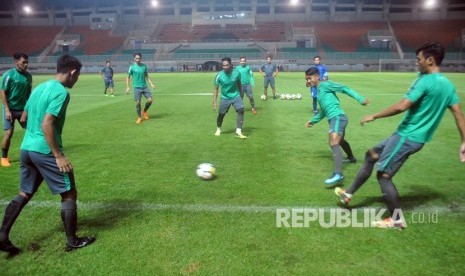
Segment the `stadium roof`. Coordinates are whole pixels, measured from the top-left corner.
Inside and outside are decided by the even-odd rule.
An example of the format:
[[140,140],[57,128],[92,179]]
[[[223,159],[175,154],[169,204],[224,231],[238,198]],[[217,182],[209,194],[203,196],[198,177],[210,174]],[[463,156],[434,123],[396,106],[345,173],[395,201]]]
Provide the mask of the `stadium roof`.
[[[25,4],[36,10],[41,10],[54,9],[59,10],[71,8],[72,9],[99,7],[110,7],[119,5],[128,6],[132,6],[145,3],[149,4],[151,0],[10,0],[12,1],[2,0],[0,3],[0,11],[8,11],[21,10]],[[157,0],[162,5],[173,5],[173,3],[186,4],[194,2],[203,3],[215,2],[216,4],[236,2],[236,1],[242,4],[251,3],[251,0]],[[361,0],[365,4],[382,4],[387,1],[394,5],[407,5],[415,3],[421,3],[427,0]],[[270,1],[277,3],[290,3],[290,0],[255,0],[259,3],[266,3]],[[359,0],[336,0],[336,3],[345,4],[356,4]],[[458,4],[463,3],[463,0],[448,0],[448,4]],[[313,3],[323,3],[328,2],[331,0],[312,0]],[[302,3],[310,0],[300,0]]]

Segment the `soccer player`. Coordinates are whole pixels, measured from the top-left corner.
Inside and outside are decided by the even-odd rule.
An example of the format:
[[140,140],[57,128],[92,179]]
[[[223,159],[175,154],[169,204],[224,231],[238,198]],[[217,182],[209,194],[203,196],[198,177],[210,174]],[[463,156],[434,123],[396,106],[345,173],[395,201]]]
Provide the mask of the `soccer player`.
[[233,69],[230,57],[224,57],[222,60],[222,66],[223,70],[218,73],[215,78],[214,83],[213,108],[217,110],[217,100],[219,92],[219,88],[221,85],[221,97],[219,111],[217,119],[217,129],[214,136],[220,136],[223,120],[231,105],[235,108],[237,115],[236,134],[238,138],[245,139],[246,137],[242,132],[242,128],[244,117],[244,105],[240,95],[241,87],[241,76],[238,70]]
[[242,100],[244,98],[244,94],[246,94],[250,101],[251,107],[251,111],[254,115],[255,114],[257,113],[255,108],[253,94],[252,89],[255,85],[253,75],[253,73],[250,67],[251,66],[247,64],[246,57],[240,57],[240,65],[236,69],[240,72],[241,76],[241,87],[242,87],[240,92]]
[[32,76],[27,72],[28,64],[28,55],[24,53],[15,53],[13,56],[15,64],[15,68],[10,69],[3,74],[0,90],[0,94],[2,98],[3,106],[3,116],[4,134],[1,145],[2,151],[1,166],[6,167],[10,167],[11,165],[8,155],[9,150],[12,137],[14,133],[15,120],[18,120],[23,129],[25,126],[25,118],[21,119],[25,105],[30,95],[32,87]]
[[[147,66],[141,62],[142,54],[138,52],[133,54],[135,63],[134,62],[130,67],[128,71],[128,75],[126,81],[126,87],[127,94],[130,90],[129,85],[131,77],[133,78],[134,99],[136,102],[136,112],[138,116],[136,123],[139,124],[142,122],[142,115],[146,121],[149,117],[147,111],[150,107],[153,101],[152,98],[152,94],[150,90],[147,86],[147,80],[153,89],[155,89],[155,86],[151,80],[148,74]],[[143,94],[146,99],[146,103],[144,108],[141,113],[141,99]]]
[[425,143],[429,142],[442,119],[446,109],[450,110],[455,119],[461,138],[459,153],[460,160],[465,163],[465,118],[459,103],[459,99],[454,86],[440,71],[440,66],[445,55],[445,51],[442,45],[436,42],[427,42],[416,50],[419,77],[414,81],[409,90],[400,101],[384,110],[374,114],[365,116],[361,121],[361,125],[382,118],[392,116],[406,111],[405,115],[398,126],[397,131],[388,138],[366,152],[364,163],[355,178],[351,186],[346,190],[339,188],[334,190],[343,204],[348,204],[355,193],[367,180],[370,176],[376,162],[377,170],[377,179],[381,189],[384,199],[391,216],[383,220],[372,222],[373,226],[384,228],[403,228],[405,224],[401,217],[399,196],[392,179],[410,155],[420,151]]
[[35,88],[30,97],[25,107],[27,114],[27,128],[21,145],[20,192],[7,206],[0,230],[0,249],[13,255],[19,253],[20,249],[13,245],[9,238],[10,231],[15,221],[20,214],[23,208],[35,194],[43,180],[47,182],[49,188],[52,193],[61,195],[61,216],[64,226],[67,239],[65,249],[67,251],[81,248],[90,244],[95,241],[95,237],[84,237],[80,238],[76,235],[77,227],[77,193],[72,165],[63,152],[62,133],[65,121],[67,108],[70,98],[67,88],[71,88],[78,80],[82,65],[78,59],[68,55],[63,55],[57,59],[57,72],[54,79],[46,81]]
[[276,94],[275,83],[275,78],[277,75],[279,71],[278,67],[273,63],[272,64],[272,59],[269,55],[266,59],[267,62],[260,67],[259,71],[262,75],[264,78],[264,91],[265,99],[267,98],[267,94],[268,86],[271,86],[272,89],[273,99],[277,98]]
[[111,67],[111,63],[110,61],[106,61],[106,66],[101,69],[100,73],[104,82],[104,95],[107,96],[108,96],[107,91],[108,87],[110,89],[110,93],[111,97],[114,97],[114,89],[113,72],[113,68]]
[[[320,81],[319,69],[315,67],[310,67],[305,73],[307,86],[315,86],[318,90],[318,95],[317,99],[321,109],[321,112],[314,116],[311,120],[306,123],[306,127],[311,127],[326,117],[328,120],[330,126],[329,133],[329,145],[331,148],[333,154],[334,172],[330,178],[326,179],[324,183],[328,187],[332,187],[338,184],[343,180],[342,165],[344,161],[354,163],[356,162],[349,143],[345,139],[345,130],[349,120],[340,106],[340,102],[336,94],[336,93],[341,92],[355,99],[362,105],[367,105],[369,100],[361,96],[356,92],[347,86],[331,81]],[[347,155],[347,159],[343,160],[341,148]]]
[[[319,70],[320,80],[328,80],[328,75],[326,67],[324,64],[321,64],[321,57],[319,56],[315,56],[314,59],[314,63],[313,67],[315,67]],[[315,116],[318,112],[317,107],[317,88],[313,86],[310,87],[310,91],[313,101],[313,112]]]

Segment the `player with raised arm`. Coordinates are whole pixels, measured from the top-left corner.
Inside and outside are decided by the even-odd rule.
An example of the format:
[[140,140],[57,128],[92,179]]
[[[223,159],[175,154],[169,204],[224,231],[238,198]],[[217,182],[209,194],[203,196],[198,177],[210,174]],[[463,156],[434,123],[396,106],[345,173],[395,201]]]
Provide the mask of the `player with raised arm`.
[[459,98],[454,86],[441,72],[440,67],[445,55],[444,47],[436,42],[427,42],[416,50],[418,68],[420,75],[413,83],[408,91],[401,100],[386,109],[374,114],[365,116],[361,121],[362,126],[368,122],[406,112],[397,129],[390,137],[384,140],[366,152],[364,163],[355,178],[351,186],[346,190],[339,188],[335,189],[335,193],[343,204],[348,204],[355,193],[370,177],[376,163],[377,171],[376,176],[382,192],[383,198],[390,212],[390,217],[380,221],[375,221],[371,224],[376,227],[401,229],[406,225],[401,216],[399,195],[392,179],[408,158],[413,154],[421,150],[425,144],[431,140],[444,115],[446,109],[450,110],[455,119],[456,125],[461,137],[461,142],[459,150],[459,159],[465,163],[465,118],[459,103]]

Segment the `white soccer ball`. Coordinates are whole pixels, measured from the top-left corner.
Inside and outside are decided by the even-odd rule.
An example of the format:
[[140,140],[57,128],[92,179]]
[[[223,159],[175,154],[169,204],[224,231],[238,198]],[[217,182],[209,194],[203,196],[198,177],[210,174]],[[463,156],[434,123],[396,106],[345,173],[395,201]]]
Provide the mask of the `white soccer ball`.
[[298,97],[294,94],[292,94],[291,97],[292,100],[294,100]]
[[302,96],[299,92],[296,96],[297,99],[300,100],[302,99]]
[[214,165],[210,163],[201,163],[203,164],[199,164],[197,168],[196,173],[198,177],[204,180],[210,180],[216,177],[216,169]]
[[261,97],[261,100],[265,100],[268,98],[264,95],[261,95],[260,99]]
[[291,99],[291,95],[290,94],[286,94],[286,99],[289,100]]
[[281,94],[280,97],[281,100],[284,100],[285,98],[285,94]]

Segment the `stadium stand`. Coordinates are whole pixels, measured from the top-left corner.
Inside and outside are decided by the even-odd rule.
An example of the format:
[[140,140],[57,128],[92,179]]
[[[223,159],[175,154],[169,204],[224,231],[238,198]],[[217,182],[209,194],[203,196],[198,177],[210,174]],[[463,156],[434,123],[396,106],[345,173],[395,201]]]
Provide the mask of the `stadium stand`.
[[9,56],[13,55],[15,52],[20,51],[28,53],[31,56],[40,54],[48,45],[52,43],[55,37],[60,31],[62,27],[39,26],[29,27],[7,26],[0,26],[0,33],[2,37],[0,45],[0,53]]
[[125,38],[126,37],[117,37],[109,35],[110,30],[92,30],[87,26],[74,26],[66,29],[64,34],[79,34],[81,37],[81,45],[77,48],[81,51],[86,55],[99,55],[113,53],[122,48]]

